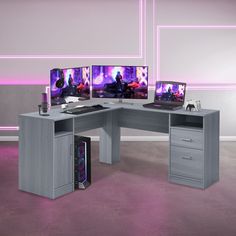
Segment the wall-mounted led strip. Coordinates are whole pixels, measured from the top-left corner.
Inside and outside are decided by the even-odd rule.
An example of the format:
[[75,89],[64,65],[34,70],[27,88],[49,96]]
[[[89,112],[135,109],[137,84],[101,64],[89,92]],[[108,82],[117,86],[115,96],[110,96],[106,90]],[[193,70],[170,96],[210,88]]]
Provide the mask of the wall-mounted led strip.
[[17,126],[0,126],[0,131],[18,131],[19,129],[19,127]]

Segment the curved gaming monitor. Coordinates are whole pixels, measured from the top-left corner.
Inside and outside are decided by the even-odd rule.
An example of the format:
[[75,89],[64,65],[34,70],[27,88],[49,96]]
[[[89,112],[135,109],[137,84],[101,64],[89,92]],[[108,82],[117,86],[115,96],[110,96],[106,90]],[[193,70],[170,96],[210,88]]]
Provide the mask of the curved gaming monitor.
[[92,65],[92,98],[107,98],[130,99],[148,99],[148,66],[124,66],[102,65]]
[[90,99],[90,69],[87,65],[86,67],[69,68],[61,69],[52,69],[50,72],[50,83],[51,101],[51,105],[58,105],[68,103],[78,102],[80,100],[85,100]]

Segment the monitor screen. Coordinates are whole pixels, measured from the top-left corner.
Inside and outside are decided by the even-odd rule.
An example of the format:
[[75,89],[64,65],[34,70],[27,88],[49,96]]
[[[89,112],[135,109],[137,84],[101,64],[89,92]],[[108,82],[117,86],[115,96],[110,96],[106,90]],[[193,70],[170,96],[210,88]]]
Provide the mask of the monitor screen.
[[148,66],[121,66],[93,65],[92,68],[92,97],[97,98],[103,98],[136,99],[148,99]]
[[186,83],[170,81],[159,81],[156,83],[155,94],[155,103],[163,104],[170,103],[178,105],[183,105],[184,103],[186,87]]
[[54,69],[53,68],[50,72],[50,83],[51,101],[51,105],[57,105],[74,102],[78,102],[79,100],[83,100],[90,99],[90,68],[88,67],[79,67],[77,68]]

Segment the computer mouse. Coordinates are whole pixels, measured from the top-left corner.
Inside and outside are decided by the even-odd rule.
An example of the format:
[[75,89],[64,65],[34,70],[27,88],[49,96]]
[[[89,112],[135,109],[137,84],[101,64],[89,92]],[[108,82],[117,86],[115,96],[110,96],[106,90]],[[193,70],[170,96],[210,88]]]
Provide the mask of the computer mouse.
[[94,105],[91,107],[98,108],[103,108],[103,106],[99,104],[95,105]]

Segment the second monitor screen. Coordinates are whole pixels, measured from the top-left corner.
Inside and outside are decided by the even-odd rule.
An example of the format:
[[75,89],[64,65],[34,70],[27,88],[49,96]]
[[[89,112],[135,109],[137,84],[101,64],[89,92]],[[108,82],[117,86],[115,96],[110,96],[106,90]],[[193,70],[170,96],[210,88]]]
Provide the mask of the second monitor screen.
[[128,99],[148,99],[148,66],[103,66],[99,65],[97,66],[92,66],[92,96],[95,98],[118,98],[123,99],[121,98]]

